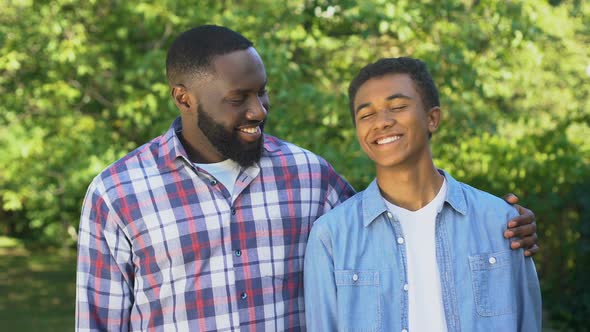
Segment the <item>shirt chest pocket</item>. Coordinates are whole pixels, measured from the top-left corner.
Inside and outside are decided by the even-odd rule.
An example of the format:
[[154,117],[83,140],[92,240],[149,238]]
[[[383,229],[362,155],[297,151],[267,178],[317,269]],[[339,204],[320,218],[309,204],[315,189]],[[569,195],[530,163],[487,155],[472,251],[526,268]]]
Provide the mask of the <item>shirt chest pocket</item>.
[[475,305],[478,314],[482,316],[494,316],[510,314],[515,311],[516,302],[513,289],[514,285],[511,255],[516,254],[523,254],[519,251],[504,251],[498,252],[485,253],[469,256],[469,263],[471,272]]
[[301,277],[305,247],[309,225],[307,221],[295,217],[290,218],[269,220],[259,220],[253,221],[255,232],[248,233],[246,244],[247,246],[248,262],[257,262],[261,277],[270,277],[284,280]]
[[381,320],[380,303],[380,290],[379,271],[357,270],[338,270],[334,272],[337,289],[338,319],[339,323],[339,330],[344,331],[359,332],[380,331]]

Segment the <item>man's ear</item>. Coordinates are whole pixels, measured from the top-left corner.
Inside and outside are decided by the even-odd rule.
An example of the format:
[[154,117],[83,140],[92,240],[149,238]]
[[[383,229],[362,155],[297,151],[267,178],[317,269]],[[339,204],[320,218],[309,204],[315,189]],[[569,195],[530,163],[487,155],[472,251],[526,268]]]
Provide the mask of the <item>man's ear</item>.
[[441,122],[441,116],[442,118],[441,110],[439,106],[434,106],[429,110],[427,114],[428,128],[429,132],[431,133],[435,132],[438,128]]
[[194,107],[197,103],[184,85],[180,84],[177,84],[172,87],[171,93],[172,99],[173,97],[174,102],[181,112],[182,113],[193,113],[196,107]]

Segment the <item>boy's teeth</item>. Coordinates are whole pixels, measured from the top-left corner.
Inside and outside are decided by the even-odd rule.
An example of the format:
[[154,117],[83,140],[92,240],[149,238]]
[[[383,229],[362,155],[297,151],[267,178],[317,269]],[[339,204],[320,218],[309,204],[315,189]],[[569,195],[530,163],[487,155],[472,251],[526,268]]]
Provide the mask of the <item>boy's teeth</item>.
[[376,144],[385,144],[393,142],[401,138],[401,136],[390,136],[392,137],[387,137],[377,140]]

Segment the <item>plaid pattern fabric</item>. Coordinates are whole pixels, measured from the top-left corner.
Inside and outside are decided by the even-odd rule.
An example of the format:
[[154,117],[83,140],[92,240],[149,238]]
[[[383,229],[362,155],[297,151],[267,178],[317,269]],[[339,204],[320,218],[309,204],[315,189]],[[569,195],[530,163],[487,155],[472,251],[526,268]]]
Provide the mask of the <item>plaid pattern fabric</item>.
[[353,189],[321,158],[305,150],[265,134],[263,155],[258,165],[241,170],[232,195],[209,174],[191,164],[177,136],[181,128],[178,118],[166,134],[137,149],[109,167],[94,179],[89,188],[83,206],[80,224],[77,280],[76,331],[305,331],[302,270],[304,253],[310,227],[317,218],[353,194]]

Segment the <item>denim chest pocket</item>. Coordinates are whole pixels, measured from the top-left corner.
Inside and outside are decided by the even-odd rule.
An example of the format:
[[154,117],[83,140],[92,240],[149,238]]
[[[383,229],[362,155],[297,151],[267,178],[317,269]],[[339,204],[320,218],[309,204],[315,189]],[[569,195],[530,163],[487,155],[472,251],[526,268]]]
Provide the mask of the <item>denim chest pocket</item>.
[[381,322],[380,303],[380,290],[379,271],[355,270],[338,270],[334,272],[337,289],[337,295],[339,331],[360,332],[367,332],[380,331]]
[[481,316],[494,316],[510,314],[515,311],[516,301],[513,288],[514,284],[513,279],[513,271],[511,261],[511,255],[516,254],[522,254],[518,251],[503,251],[499,252],[493,252],[474,255],[469,256],[469,262],[472,278],[474,297],[477,313]]

